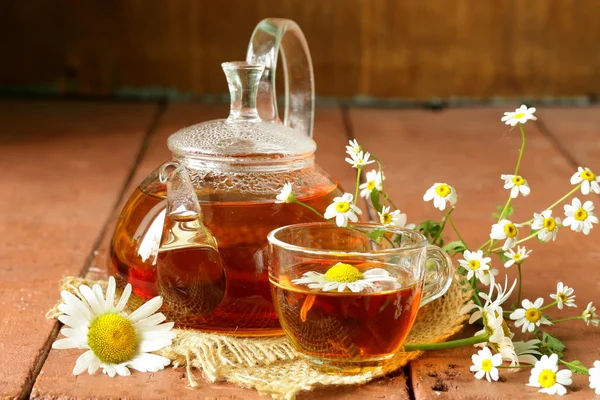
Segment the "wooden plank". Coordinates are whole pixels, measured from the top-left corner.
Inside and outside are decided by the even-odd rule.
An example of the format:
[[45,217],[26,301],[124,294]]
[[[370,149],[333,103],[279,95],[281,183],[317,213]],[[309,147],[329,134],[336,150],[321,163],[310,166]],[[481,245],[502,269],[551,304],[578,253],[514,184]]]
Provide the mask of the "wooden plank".
[[[126,379],[111,379],[106,376],[89,376],[85,374],[75,377],[70,372],[80,351],[51,350],[48,359],[39,375],[32,392],[32,398],[41,399],[109,399],[117,394],[121,398],[139,399],[186,398],[198,398],[257,399],[262,398],[254,391],[245,389],[229,384],[210,384],[200,379],[200,372],[196,374],[201,386],[196,390],[190,390],[184,370],[169,369],[153,374],[134,373]],[[127,191],[129,192],[155,168],[171,156],[166,146],[166,140],[169,135],[182,127],[213,118],[221,118],[227,115],[227,108],[220,106],[207,106],[196,104],[182,104],[177,103],[169,105],[161,120],[155,134],[148,143],[148,148],[139,164],[131,184]],[[319,146],[316,157],[319,164],[336,178],[346,187],[353,187],[355,179],[354,170],[343,161],[347,138],[340,110],[334,107],[317,109],[315,127],[315,138]],[[409,399],[406,389],[406,378],[400,373],[389,379],[383,379],[366,386],[331,389],[322,389],[300,396],[300,399],[316,398],[327,399],[334,395],[341,399],[369,399],[382,396],[395,400]],[[108,260],[108,248],[112,230],[108,230],[102,240],[98,255],[93,262],[93,272],[96,276],[104,274]]]
[[[505,203],[508,194],[502,187],[501,174],[513,172],[521,136],[517,129],[511,129],[500,122],[503,108],[449,110],[435,112],[412,110],[352,110],[350,115],[353,129],[360,143],[383,160],[388,172],[386,186],[394,200],[413,223],[425,219],[440,219],[443,214],[421,200],[423,195],[433,182],[446,182],[458,189],[459,201],[453,216],[467,243],[476,248],[488,238],[491,224],[495,222],[491,217],[495,205]],[[580,313],[589,301],[595,301],[600,287],[600,272],[595,266],[600,255],[594,244],[600,236],[597,226],[588,237],[563,228],[553,244],[531,243],[528,247],[534,250],[529,261],[524,264],[524,290],[528,298],[544,297],[548,303],[550,293],[554,293],[558,280],[576,289],[578,309],[560,315]],[[469,371],[470,357],[476,350],[470,348],[429,353],[411,364],[412,388],[417,399],[443,398],[448,399],[494,399],[535,397],[535,389],[524,387],[529,373],[504,374],[507,382],[490,385],[474,379]],[[549,205],[572,188],[569,182],[573,167],[548,137],[542,134],[533,123],[527,123],[528,140],[521,172],[528,180],[532,190],[530,197],[517,199],[514,221],[528,220],[533,212]],[[566,358],[579,359],[587,365],[600,358],[600,332],[580,322],[563,327],[556,327],[551,330],[564,339],[568,348]],[[574,376],[573,398],[590,398],[591,393],[587,388],[587,376]],[[514,278],[515,268],[505,270],[495,258],[492,264]],[[556,318],[559,314],[552,309],[548,314]],[[447,238],[455,240],[454,234],[448,233]],[[576,136],[570,136],[572,141],[577,141]]]
[[0,167],[3,171],[0,201],[1,218],[0,231],[0,305],[0,398],[23,398],[27,396],[46,354],[56,322],[45,319],[45,312],[56,303],[58,282],[63,276],[80,274],[88,257],[92,251],[121,190],[146,130],[156,110],[156,105],[128,104],[1,101],[0,106]]
[[478,99],[496,96],[594,96],[600,88],[600,58],[595,50],[600,27],[590,16],[598,15],[600,4],[594,0],[567,1],[559,0],[530,1],[526,8],[517,0],[499,0],[492,3],[460,0],[433,3],[408,0],[368,0],[305,2],[290,0],[270,0],[217,2],[208,0],[146,1],[129,0],[112,1],[64,2],[41,0],[32,5],[24,2],[4,2],[0,16],[0,36],[11,62],[0,64],[0,85],[19,89],[25,87],[62,93],[125,94],[134,92],[142,95],[173,94],[219,95],[227,91],[220,70],[220,62],[242,59],[252,30],[262,18],[277,16],[296,20],[305,32],[311,49],[319,95],[327,97],[356,97],[419,99],[465,97]]

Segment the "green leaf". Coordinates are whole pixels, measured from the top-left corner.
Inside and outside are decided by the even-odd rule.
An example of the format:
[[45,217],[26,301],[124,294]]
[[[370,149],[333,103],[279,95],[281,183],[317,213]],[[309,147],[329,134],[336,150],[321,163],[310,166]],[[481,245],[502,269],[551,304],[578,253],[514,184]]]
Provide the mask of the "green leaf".
[[543,336],[542,337],[542,342],[541,346],[545,349],[552,353],[556,353],[559,357],[562,357],[562,353],[567,347],[557,338],[545,332],[542,332]]
[[441,229],[440,223],[431,220],[427,220],[422,222],[417,226],[416,230],[421,233],[427,238],[429,242],[432,242],[435,237],[437,236]]
[[377,212],[381,212],[382,210],[382,206],[380,203],[380,192],[376,189],[375,189],[371,191],[370,196],[371,201],[373,205],[373,206]]
[[[497,205],[496,208],[497,212],[492,214],[493,218],[498,219],[500,219],[501,214],[504,208],[504,205]],[[513,214],[514,210],[515,209],[511,206],[509,206],[504,214],[503,218],[507,218],[511,216]]]
[[454,255],[458,253],[462,253],[467,249],[465,244],[461,241],[453,241],[443,246],[443,250],[450,255]]
[[505,255],[504,252],[500,251],[494,253],[498,255],[498,256],[502,262],[505,262],[510,260],[510,258]]
[[384,236],[386,232],[384,229],[380,228],[376,228],[371,231],[365,233],[369,238],[370,239],[376,242],[380,242],[381,240]]
[[568,362],[561,360],[561,363],[568,367],[573,373],[575,373],[585,375],[589,375],[589,371],[588,368],[583,365],[580,360],[575,360]]

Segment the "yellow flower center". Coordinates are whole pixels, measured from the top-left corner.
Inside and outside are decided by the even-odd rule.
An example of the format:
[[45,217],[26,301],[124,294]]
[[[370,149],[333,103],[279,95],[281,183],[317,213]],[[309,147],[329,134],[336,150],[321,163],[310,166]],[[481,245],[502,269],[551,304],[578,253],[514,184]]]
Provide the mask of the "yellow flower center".
[[520,261],[522,257],[522,254],[521,253],[517,253],[513,256],[513,260],[516,261]]
[[525,180],[520,176],[517,175],[512,178],[512,182],[517,186],[520,186],[524,184],[525,182]]
[[349,264],[343,263],[338,263],[332,267],[325,273],[325,277],[328,281],[335,282],[354,282],[359,280],[363,278],[362,273],[355,267]]
[[337,202],[335,207],[337,212],[340,213],[344,213],[349,211],[350,209],[350,205],[348,202],[344,201]]
[[574,218],[579,221],[584,221],[587,219],[588,215],[587,211],[582,208],[579,208],[574,214]]
[[554,218],[549,217],[551,218],[545,218],[543,222],[543,227],[549,231],[553,231],[556,227],[556,223],[554,219]]
[[446,198],[451,192],[451,190],[449,186],[445,184],[440,184],[435,188],[435,192],[438,196]]
[[549,388],[555,385],[556,383],[556,375],[553,371],[546,369],[539,374],[538,379],[539,384],[544,388]]
[[557,297],[558,297],[559,300],[563,302],[563,303],[568,301],[568,297],[563,293],[559,293]]
[[381,220],[382,224],[387,225],[388,225],[393,222],[393,218],[391,214],[389,213],[384,213],[383,215],[382,213]]
[[490,372],[492,368],[492,363],[490,359],[486,359],[482,361],[481,366],[482,370],[483,370],[486,372]]
[[542,316],[540,311],[536,308],[530,308],[526,310],[525,317],[528,321],[534,323],[538,322],[541,318]]
[[376,182],[373,180],[369,181],[368,180],[366,188],[370,191],[372,191],[376,186]]
[[527,114],[521,112],[519,113],[514,114],[513,118],[515,119],[519,119],[525,117],[526,115]]
[[511,223],[509,223],[504,226],[504,231],[506,235],[508,238],[512,238],[516,237],[518,233],[517,229],[515,225]]
[[138,339],[135,328],[129,320],[117,314],[112,313],[103,315],[97,318],[91,323],[88,333],[88,345],[95,355],[104,363],[119,364],[132,359],[135,354],[138,347]]
[[476,260],[470,260],[469,263],[469,268],[473,269],[471,270],[476,270],[480,268],[480,261]]
[[580,177],[585,180],[590,181],[594,181],[596,178],[595,174],[591,171],[587,170],[585,170],[580,173]]

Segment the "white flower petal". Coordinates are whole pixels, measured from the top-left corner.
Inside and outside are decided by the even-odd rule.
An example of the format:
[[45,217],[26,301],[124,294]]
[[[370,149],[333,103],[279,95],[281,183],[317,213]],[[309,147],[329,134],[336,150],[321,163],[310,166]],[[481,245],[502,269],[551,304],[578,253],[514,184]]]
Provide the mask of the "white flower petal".
[[161,296],[156,296],[148,301],[132,313],[127,317],[132,323],[134,323],[148,317],[158,310],[162,305],[163,301]]

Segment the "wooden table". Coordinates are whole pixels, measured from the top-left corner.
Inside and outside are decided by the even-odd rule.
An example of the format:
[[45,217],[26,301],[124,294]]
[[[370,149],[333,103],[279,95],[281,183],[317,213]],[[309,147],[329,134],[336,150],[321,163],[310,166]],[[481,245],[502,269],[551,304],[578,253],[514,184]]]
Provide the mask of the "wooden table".
[[[0,398],[81,399],[125,398],[130,399],[196,398],[211,399],[258,399],[259,394],[230,385],[202,383],[198,390],[188,389],[184,371],[170,369],[154,374],[133,373],[131,377],[111,379],[105,376],[70,375],[79,351],[49,350],[58,330],[57,322],[45,319],[44,314],[58,299],[57,285],[60,277],[104,269],[107,261],[107,245],[115,218],[131,190],[154,168],[170,156],[165,144],[168,135],[183,126],[227,115],[227,107],[176,103],[172,104],[46,101],[1,101],[0,106],[0,219]],[[441,213],[422,201],[422,195],[433,182],[448,182],[458,189],[460,200],[454,216],[468,243],[483,243],[490,230],[492,209],[507,199],[499,175],[513,171],[520,135],[500,122],[501,115],[510,108],[473,108],[436,111],[329,107],[317,109],[315,132],[318,162],[347,188],[353,188],[354,172],[343,160],[346,141],[353,137],[384,161],[387,173],[387,187],[410,221],[441,217]],[[527,123],[528,141],[522,173],[529,181],[533,194],[516,200],[518,221],[551,203],[570,188],[569,178],[579,164],[600,171],[600,109],[596,108],[540,109],[537,123]],[[300,398],[373,399],[467,399],[546,398],[527,386],[528,372],[504,374],[501,382],[492,384],[474,379],[469,370],[472,348],[431,352],[393,376],[361,387],[319,390]],[[534,244],[531,259],[525,266],[524,287],[529,298],[548,297],[560,280],[576,289],[578,312],[590,301],[599,302],[600,276],[598,243],[600,227],[596,227],[588,238],[563,228],[554,244]],[[580,322],[552,329],[566,341],[568,359],[579,359],[588,365],[600,357],[600,332]],[[569,398],[593,398],[585,376],[575,376]]]

